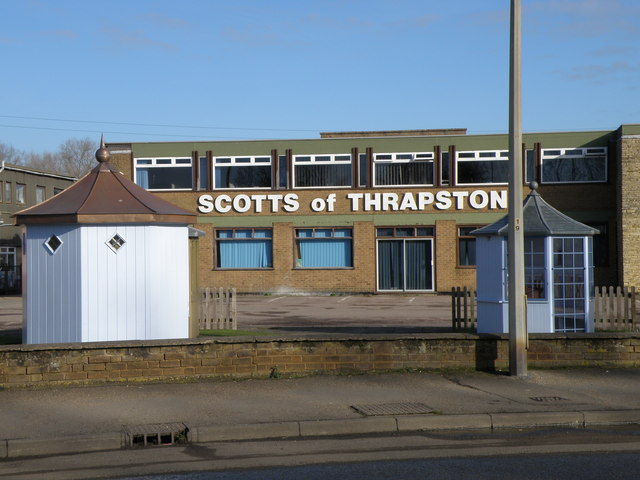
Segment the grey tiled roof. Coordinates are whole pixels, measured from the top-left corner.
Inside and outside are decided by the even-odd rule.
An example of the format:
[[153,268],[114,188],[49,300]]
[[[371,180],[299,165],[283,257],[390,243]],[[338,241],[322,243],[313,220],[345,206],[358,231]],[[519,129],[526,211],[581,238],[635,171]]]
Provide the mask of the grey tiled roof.
[[[523,205],[523,213],[524,235],[529,236],[591,236],[599,234],[598,230],[572,219],[545,202],[536,190],[532,190],[530,194],[525,198]],[[504,236],[508,235],[508,214],[494,223],[475,230],[470,234],[477,236],[482,236],[499,235]]]

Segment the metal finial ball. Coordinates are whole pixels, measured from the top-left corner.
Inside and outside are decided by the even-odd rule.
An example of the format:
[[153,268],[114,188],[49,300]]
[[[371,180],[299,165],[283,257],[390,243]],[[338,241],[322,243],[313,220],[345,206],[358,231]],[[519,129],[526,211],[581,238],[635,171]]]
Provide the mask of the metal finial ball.
[[108,150],[103,146],[101,146],[95,153],[96,160],[101,163],[106,162],[109,160],[110,154]]
[[534,191],[538,191],[537,190],[539,186],[538,182],[534,181],[531,181],[529,184],[530,189]]

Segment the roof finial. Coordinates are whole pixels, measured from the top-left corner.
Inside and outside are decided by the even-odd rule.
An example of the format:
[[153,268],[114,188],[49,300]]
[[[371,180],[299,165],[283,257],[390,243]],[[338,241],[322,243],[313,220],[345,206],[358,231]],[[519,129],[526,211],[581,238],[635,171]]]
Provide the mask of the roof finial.
[[529,182],[529,188],[533,191],[538,191],[536,190],[540,187],[539,186],[538,182],[534,181],[530,181],[532,182]]
[[96,160],[100,163],[104,163],[109,161],[110,154],[105,145],[104,140],[104,134],[101,135],[101,140],[100,147],[95,153]]

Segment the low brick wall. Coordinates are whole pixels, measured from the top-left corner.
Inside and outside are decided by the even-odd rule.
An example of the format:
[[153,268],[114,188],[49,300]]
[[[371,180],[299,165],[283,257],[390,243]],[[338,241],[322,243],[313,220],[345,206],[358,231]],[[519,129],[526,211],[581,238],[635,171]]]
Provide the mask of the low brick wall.
[[[485,370],[508,368],[508,335],[426,334],[409,336],[313,337],[296,338],[250,337],[155,341],[102,342],[98,343],[0,346],[0,387],[117,382],[136,382],[199,378],[227,378],[266,377],[279,374],[296,375],[389,371],[404,369],[426,369],[467,368]],[[640,366],[640,334],[603,333],[599,334],[534,334],[529,337],[528,366],[535,368],[576,367],[593,366],[624,367]]]

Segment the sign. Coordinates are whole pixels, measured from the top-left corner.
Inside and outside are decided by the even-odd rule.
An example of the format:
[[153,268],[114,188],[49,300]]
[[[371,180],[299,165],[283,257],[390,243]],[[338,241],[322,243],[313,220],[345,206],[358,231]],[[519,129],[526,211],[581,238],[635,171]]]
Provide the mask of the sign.
[[[440,190],[435,192],[409,192],[401,193],[387,192],[365,193],[347,193],[340,200],[353,212],[426,211],[432,209],[442,211],[446,210],[485,209],[494,210],[507,208],[507,190],[492,190],[456,191]],[[223,194],[216,195],[204,194],[198,198],[198,212],[203,214],[214,213],[220,214],[231,213],[261,213],[265,212],[276,213],[295,213],[302,207],[298,194],[294,193],[281,194],[238,194],[234,196]],[[307,207],[313,212],[335,212],[338,201],[337,194],[331,193],[325,196],[312,199]]]

